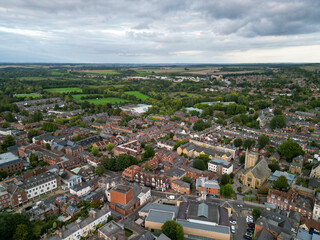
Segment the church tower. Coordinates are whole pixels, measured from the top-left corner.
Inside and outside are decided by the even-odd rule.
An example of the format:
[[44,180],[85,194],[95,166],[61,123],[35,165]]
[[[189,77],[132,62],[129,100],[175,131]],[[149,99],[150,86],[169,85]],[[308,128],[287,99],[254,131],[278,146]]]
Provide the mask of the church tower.
[[245,169],[255,166],[256,162],[257,164],[258,158],[258,154],[256,153],[250,152],[250,154],[248,149],[247,148],[245,155]]

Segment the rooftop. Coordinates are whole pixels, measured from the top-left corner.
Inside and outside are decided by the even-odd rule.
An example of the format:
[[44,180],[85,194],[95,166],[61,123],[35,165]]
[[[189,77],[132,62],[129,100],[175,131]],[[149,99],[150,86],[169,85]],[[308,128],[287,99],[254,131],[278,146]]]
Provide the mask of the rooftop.
[[167,221],[173,220],[175,216],[176,215],[172,212],[164,211],[155,210],[151,209],[150,211],[149,209],[149,213],[145,221],[160,223],[165,223]]
[[117,185],[116,187],[112,188],[112,191],[114,191],[125,194],[126,193],[128,193],[132,188],[131,186],[121,185]]
[[0,154],[0,167],[7,166],[5,165],[10,165],[21,161],[21,159],[17,156],[14,154],[10,152],[8,152],[6,153]]

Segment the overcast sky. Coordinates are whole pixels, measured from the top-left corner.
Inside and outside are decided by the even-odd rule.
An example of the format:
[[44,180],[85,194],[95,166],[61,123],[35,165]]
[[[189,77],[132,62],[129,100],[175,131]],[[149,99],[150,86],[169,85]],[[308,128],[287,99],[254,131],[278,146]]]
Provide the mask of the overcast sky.
[[2,0],[0,4],[0,62],[77,62],[100,63],[244,63],[267,62],[320,62],[320,0],[314,0],[157,0]]

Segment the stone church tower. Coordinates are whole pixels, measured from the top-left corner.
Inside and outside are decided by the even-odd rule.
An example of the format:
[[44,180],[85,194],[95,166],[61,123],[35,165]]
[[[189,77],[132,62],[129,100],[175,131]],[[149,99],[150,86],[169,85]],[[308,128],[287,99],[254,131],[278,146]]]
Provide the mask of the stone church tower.
[[250,152],[250,154],[247,148],[245,155],[245,169],[255,166],[258,160],[258,154],[256,153]]

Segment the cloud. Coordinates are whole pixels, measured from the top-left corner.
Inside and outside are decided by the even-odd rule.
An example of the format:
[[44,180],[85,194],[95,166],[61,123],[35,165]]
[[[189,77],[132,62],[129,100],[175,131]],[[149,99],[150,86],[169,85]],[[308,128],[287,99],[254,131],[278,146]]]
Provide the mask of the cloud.
[[[52,62],[134,62],[138,63],[177,62],[204,62],[208,63],[229,62],[243,62],[255,60],[259,62],[276,62],[289,60],[299,62],[320,61],[317,51],[320,45],[320,15],[318,11],[320,7],[320,0],[273,0],[267,1],[245,0],[199,0],[195,1],[187,0],[119,0],[115,1],[109,0],[27,0],[2,0],[0,8],[0,62],[10,61],[21,62],[39,61]],[[307,49],[306,54],[300,49]],[[293,54],[296,50],[300,54]]]

